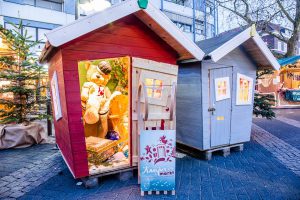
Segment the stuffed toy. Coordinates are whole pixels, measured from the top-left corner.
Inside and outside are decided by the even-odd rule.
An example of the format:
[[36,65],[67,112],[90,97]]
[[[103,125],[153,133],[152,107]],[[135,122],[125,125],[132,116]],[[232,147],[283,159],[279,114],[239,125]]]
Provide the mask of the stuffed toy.
[[86,77],[88,81],[83,84],[81,92],[81,99],[83,108],[83,118],[85,125],[91,125],[98,124],[95,126],[100,126],[97,131],[93,131],[92,135],[102,138],[105,138],[108,130],[108,121],[107,123],[108,118],[109,106],[111,100],[114,96],[119,95],[120,92],[115,91],[112,95],[109,89],[106,85],[110,78],[111,67],[109,63],[105,61],[101,61],[98,65],[94,65],[88,62],[87,61],[85,65],[87,72]]

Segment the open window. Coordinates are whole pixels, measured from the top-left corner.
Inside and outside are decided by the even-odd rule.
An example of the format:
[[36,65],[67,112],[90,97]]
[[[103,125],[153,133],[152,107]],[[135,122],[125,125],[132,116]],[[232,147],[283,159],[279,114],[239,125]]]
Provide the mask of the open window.
[[122,57],[118,58],[102,59],[97,60],[79,61],[78,66],[80,83],[81,95],[82,116],[86,140],[86,146],[88,157],[89,173],[91,175],[119,169],[129,167],[130,163],[130,121],[129,116],[130,104],[129,86],[130,58],[128,57]]

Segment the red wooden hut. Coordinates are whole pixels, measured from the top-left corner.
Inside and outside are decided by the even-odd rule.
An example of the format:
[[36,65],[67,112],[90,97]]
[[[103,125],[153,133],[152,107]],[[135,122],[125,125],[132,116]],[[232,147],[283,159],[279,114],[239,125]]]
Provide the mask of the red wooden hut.
[[[166,126],[169,118],[170,88],[171,83],[177,81],[177,62],[190,59],[201,60],[205,54],[191,41],[159,10],[150,3],[145,7],[138,4],[136,0],[128,0],[105,10],[83,18],[72,23],[53,30],[46,35],[48,40],[40,58],[41,62],[48,64],[51,83],[52,103],[54,114],[54,121],[56,140],[63,157],[74,177],[78,178],[125,169],[129,169],[137,165],[137,126],[136,99],[138,84],[142,81],[147,87],[147,92],[149,99],[149,113],[148,117],[151,121],[151,128]],[[96,77],[109,78],[108,82],[97,84]],[[96,167],[104,160],[111,163],[106,166]],[[106,99],[99,109],[95,102],[101,102]],[[105,113],[106,106],[110,108],[110,114]],[[107,88],[111,91],[110,95],[106,95]],[[88,100],[94,97],[94,104]],[[99,120],[95,114],[95,109],[99,115]],[[89,97],[84,97],[84,90]],[[100,136],[105,128],[105,135]],[[106,105],[107,100],[110,100],[110,104]],[[110,130],[111,125],[115,130]],[[128,143],[123,141],[128,138]],[[124,132],[129,134],[124,136]],[[113,163],[117,160],[117,164]]]

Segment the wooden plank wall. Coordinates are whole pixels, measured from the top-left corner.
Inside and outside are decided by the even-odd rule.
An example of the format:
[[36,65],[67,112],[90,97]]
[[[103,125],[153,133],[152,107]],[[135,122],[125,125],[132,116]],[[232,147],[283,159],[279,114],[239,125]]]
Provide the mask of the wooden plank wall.
[[[74,171],[73,159],[73,155],[72,151],[68,125],[68,115],[66,101],[65,87],[64,74],[62,62],[61,51],[57,51],[49,63],[49,77],[51,81],[53,76],[54,71],[56,71],[58,80],[58,83],[60,98],[62,113],[62,118],[57,121],[53,119],[55,129],[55,133],[57,145],[58,145],[65,160],[72,171]],[[52,107],[53,112],[54,112],[54,108]]]
[[85,145],[85,141],[83,125],[81,121],[81,107],[78,68],[78,61],[99,59],[126,56],[133,56],[171,64],[175,64],[178,57],[177,53],[152,31],[134,16],[131,15],[104,27],[63,46],[62,48],[63,62],[63,71],[65,80],[66,103],[68,112],[70,137],[71,141],[70,143],[74,159],[75,176],[78,177],[88,176],[87,155]]
[[201,77],[201,64],[202,63],[198,62],[191,63],[181,64],[179,68],[178,81],[177,93],[176,97],[177,111],[177,140],[178,142],[195,148],[202,149],[202,141],[203,136],[202,131],[203,131],[202,122],[202,100]]

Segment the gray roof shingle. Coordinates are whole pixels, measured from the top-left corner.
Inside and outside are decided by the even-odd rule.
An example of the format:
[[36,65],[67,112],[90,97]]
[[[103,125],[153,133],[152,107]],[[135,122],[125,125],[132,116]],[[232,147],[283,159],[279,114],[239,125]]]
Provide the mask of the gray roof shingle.
[[207,54],[211,53],[213,51],[224,44],[225,43],[230,40],[237,35],[242,32],[249,27],[240,27],[242,28],[238,28],[219,34],[218,36],[208,39],[200,41],[196,43],[200,48],[202,50]]

